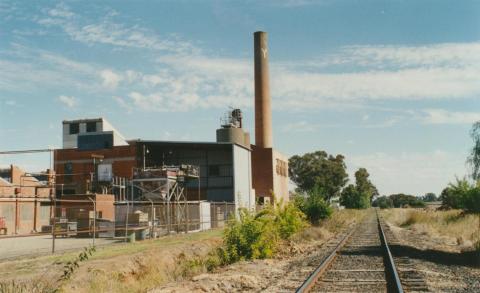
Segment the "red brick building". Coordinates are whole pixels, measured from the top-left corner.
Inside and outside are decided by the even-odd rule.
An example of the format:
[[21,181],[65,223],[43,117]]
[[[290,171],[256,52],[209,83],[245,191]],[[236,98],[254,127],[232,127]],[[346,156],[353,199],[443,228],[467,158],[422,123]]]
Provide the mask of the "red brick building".
[[[0,170],[0,215],[3,219],[7,234],[25,234],[33,232],[40,231],[42,225],[48,225],[52,210],[51,207],[51,200],[54,194],[54,173],[49,170],[43,174],[35,174],[35,176],[27,173],[16,166],[11,165],[9,169]],[[40,177],[45,180],[39,180]]]

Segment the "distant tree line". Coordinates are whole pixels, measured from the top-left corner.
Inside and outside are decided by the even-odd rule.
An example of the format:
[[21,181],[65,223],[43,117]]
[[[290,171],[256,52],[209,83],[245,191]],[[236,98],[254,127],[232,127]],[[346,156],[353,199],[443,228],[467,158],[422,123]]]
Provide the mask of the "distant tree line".
[[364,168],[359,168],[355,173],[355,182],[346,186],[349,181],[344,156],[339,154],[335,156],[327,154],[324,150],[293,156],[289,159],[289,174],[291,179],[297,186],[297,194],[302,196],[295,196],[295,204],[306,214],[310,221],[315,223],[331,214],[330,201],[338,196],[340,204],[348,208],[360,209],[375,206],[383,208],[400,207],[424,207],[426,202],[441,201],[444,208],[462,209],[473,212],[480,212],[480,120],[474,124],[470,133],[474,143],[467,161],[471,168],[471,176],[474,182],[470,182],[465,178],[449,184],[438,197],[433,193],[428,193],[421,197],[401,193],[378,197],[378,190],[370,180],[368,171]]
[[316,223],[320,220],[327,217],[331,214],[330,201],[335,198],[339,198],[340,203],[347,208],[354,208],[359,209],[371,207],[372,197],[378,195],[377,187],[369,180],[369,172],[364,168],[358,169],[355,173],[355,184],[350,184],[344,187],[349,182],[344,156],[339,154],[335,156],[327,154],[324,150],[315,152],[292,156],[289,160],[289,175],[291,179],[297,186],[297,195],[295,198],[295,203],[307,216],[312,223]]
[[415,207],[425,207],[425,201],[420,198],[413,195],[409,195],[400,193],[401,194],[394,194],[387,196],[382,196],[377,198],[373,201],[372,206],[382,208],[382,209],[387,208],[392,208]]

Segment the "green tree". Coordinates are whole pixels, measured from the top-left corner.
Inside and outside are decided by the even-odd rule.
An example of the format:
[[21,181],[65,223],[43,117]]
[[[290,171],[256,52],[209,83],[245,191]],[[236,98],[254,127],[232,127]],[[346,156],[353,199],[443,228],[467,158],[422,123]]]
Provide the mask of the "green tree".
[[470,134],[474,143],[474,146],[473,146],[468,159],[468,162],[471,167],[472,178],[475,180],[480,180],[480,121],[476,121],[478,122],[474,123],[471,131]]
[[408,195],[401,193],[399,194],[393,194],[388,197],[392,200],[394,208],[413,207],[424,207],[425,203],[417,197],[413,195]]
[[346,171],[346,166],[342,155],[333,156],[328,154],[324,151],[317,151],[312,153],[307,153],[301,156],[297,155],[293,156],[289,159],[289,171],[290,179],[298,186],[299,190],[306,193],[310,192],[315,188],[322,188],[324,199],[328,201],[331,198],[339,195],[342,188],[348,182],[348,175]]
[[391,198],[386,196],[382,196],[377,198],[373,201],[372,206],[382,208],[380,209],[391,208],[393,207],[393,202]]
[[378,195],[377,189],[372,183],[369,179],[369,175],[368,171],[364,168],[359,168],[355,173],[355,185],[351,184],[344,188],[341,194],[340,199],[340,204],[348,208],[352,208],[359,209],[366,208],[370,207],[373,197]]
[[368,171],[364,168],[359,168],[355,173],[356,187],[358,192],[368,198],[368,199],[370,203],[373,198],[373,197],[378,195],[378,191],[377,189],[372,183],[369,179],[369,175]]
[[362,209],[370,207],[370,202],[369,197],[367,194],[360,192],[352,183],[345,188],[343,190],[340,197],[340,204],[346,207],[347,208],[358,209]]
[[431,202],[436,201],[438,200],[437,196],[433,193],[429,192],[431,193],[426,193],[422,198],[423,201],[426,202]]

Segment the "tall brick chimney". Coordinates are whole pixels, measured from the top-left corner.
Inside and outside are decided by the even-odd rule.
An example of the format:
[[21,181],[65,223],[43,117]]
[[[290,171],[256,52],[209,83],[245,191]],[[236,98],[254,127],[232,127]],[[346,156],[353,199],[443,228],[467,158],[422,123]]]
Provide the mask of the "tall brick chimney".
[[254,33],[254,67],[255,89],[255,146],[262,148],[272,148],[273,146],[272,130],[271,107],[271,101],[269,83],[269,74],[268,55],[269,55],[267,43],[267,33],[265,32],[258,31]]

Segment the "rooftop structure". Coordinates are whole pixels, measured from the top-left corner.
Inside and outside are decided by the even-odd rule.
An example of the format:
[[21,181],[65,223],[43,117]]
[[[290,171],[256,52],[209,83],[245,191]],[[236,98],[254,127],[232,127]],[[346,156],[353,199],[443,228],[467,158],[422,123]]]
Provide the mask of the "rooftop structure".
[[114,146],[128,145],[124,137],[104,118],[92,118],[94,119],[89,119],[67,120],[63,121],[63,148],[95,149],[102,148],[108,148]]

